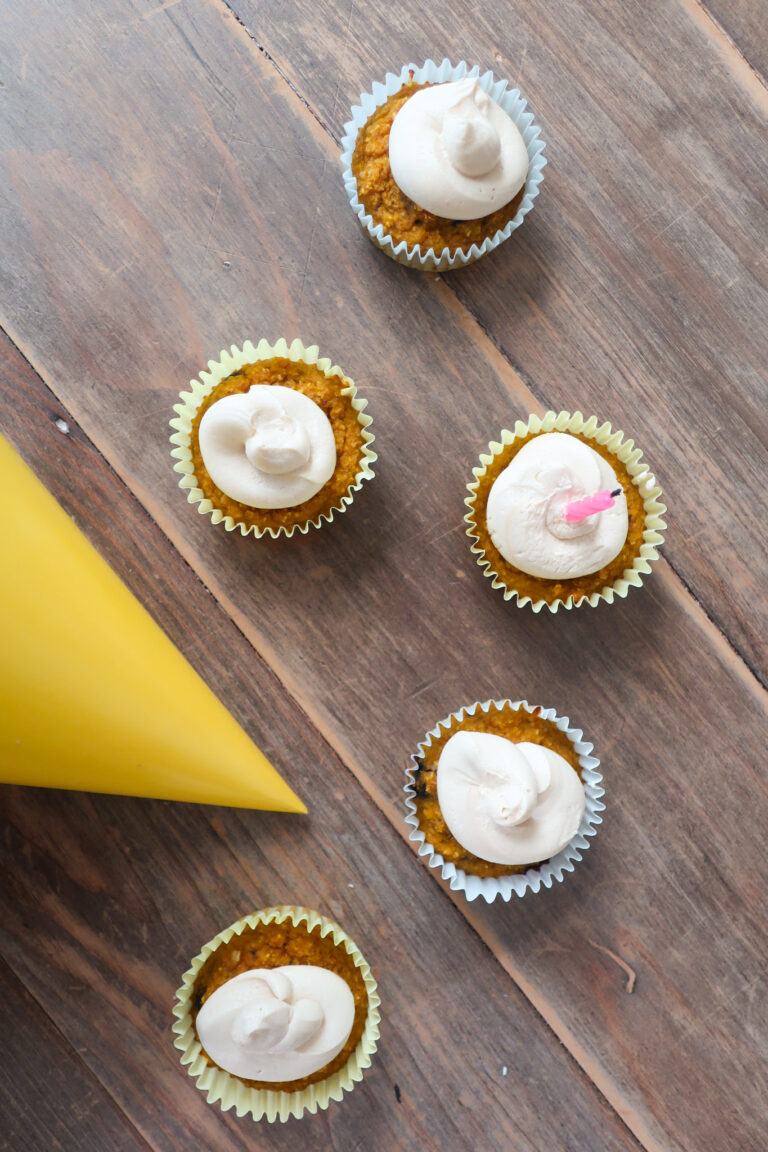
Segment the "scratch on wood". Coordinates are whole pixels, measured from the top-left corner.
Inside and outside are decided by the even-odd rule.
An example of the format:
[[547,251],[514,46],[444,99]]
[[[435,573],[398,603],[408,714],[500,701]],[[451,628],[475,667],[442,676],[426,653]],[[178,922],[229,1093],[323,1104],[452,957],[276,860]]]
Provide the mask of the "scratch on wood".
[[211,219],[209,227],[207,240],[203,260],[203,265],[206,262],[210,248],[215,220],[223,185],[223,180],[219,182],[217,190]]
[[432,687],[436,683],[438,678],[434,678],[417,686],[413,691],[409,693],[408,699],[414,699]]
[[627,975],[626,991],[630,994],[633,992],[636,981],[636,972],[620,957],[615,952],[597,943],[591,939],[588,939],[588,943],[593,947],[606,955],[622,968]]
[[571,952],[573,950],[562,945],[554,944],[548,944],[538,949],[534,953],[534,959],[537,959],[543,955],[550,952],[567,953]]
[[697,199],[693,204],[688,206],[683,212],[678,215],[655,235],[657,239],[681,221],[693,213],[698,206],[711,195],[707,192]]
[[[210,249],[215,221],[220,199],[224,181],[222,177],[219,183],[217,190],[211,218],[203,260],[203,264],[206,263]],[[239,102],[239,97],[235,96],[226,144],[226,149],[228,156],[231,145]],[[172,0],[172,2],[178,2],[178,0]]]
[[[307,278],[309,271],[314,241],[321,219],[319,211],[316,213],[307,249],[307,254],[298,297],[299,302],[298,307],[300,310],[304,295]],[[322,187],[325,179],[327,167],[327,161],[323,158],[322,165],[322,170],[318,186]]]
[[463,521],[457,524],[454,524],[447,530],[429,538],[425,541],[425,545],[428,546],[433,544],[442,539],[446,536],[455,531],[464,527]]
[[159,13],[181,2],[181,0],[165,0],[165,2],[146,12],[142,17],[143,20],[147,20]]
[[[347,24],[343,39],[342,58],[348,47],[350,31],[352,20],[356,12],[356,0],[352,0],[347,22]],[[336,115],[338,103],[338,99],[342,81],[343,72],[340,69],[332,105],[332,112],[333,122],[336,122],[337,117]]]
[[[527,54],[527,43],[523,49],[521,58],[518,66],[516,82],[515,86],[519,88],[519,83],[525,63]],[[496,62],[501,62],[500,59]]]

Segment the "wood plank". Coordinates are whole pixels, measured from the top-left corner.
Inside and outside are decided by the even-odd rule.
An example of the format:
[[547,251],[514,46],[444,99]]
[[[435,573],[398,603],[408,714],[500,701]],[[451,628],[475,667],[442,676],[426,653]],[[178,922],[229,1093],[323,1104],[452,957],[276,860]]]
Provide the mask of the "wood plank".
[[[405,844],[254,653],[251,647],[47,389],[2,337],[0,344],[0,394],[6,430],[130,587],[146,601],[156,617],[298,791],[312,800],[309,818],[22,788],[0,788],[2,831],[0,838],[0,952],[152,1148],[164,1152],[204,1146],[222,1152],[253,1147],[254,1138],[287,1152],[313,1147],[376,1152],[478,1148],[501,1151],[555,1146],[566,1129],[573,1148],[587,1147],[597,1131],[603,1148],[632,1152],[639,1146],[450,902],[427,878]],[[208,1106],[178,1062],[170,1031],[172,995],[190,958],[216,931],[253,908],[281,902],[304,902],[340,920],[375,967],[384,1003],[383,1038],[374,1065],[342,1107],[265,1131]],[[28,1152],[48,1152],[48,1117],[42,1113],[40,1135]],[[21,1113],[35,1106],[35,1095],[23,1092]],[[30,1019],[31,1034],[42,1043],[40,1024]]]
[[[767,511],[763,479],[768,469],[765,365],[768,358],[768,265],[763,257],[768,214],[764,199],[764,143],[768,93],[730,46],[711,36],[713,26],[695,1],[662,0],[650,20],[645,6],[585,0],[553,6],[551,0],[478,7],[464,3],[423,7],[300,1],[287,22],[277,1],[232,0],[232,6],[337,141],[350,106],[373,81],[413,58],[463,56],[519,83],[543,128],[549,162],[537,208],[504,251],[445,280],[545,406],[593,411],[630,432],[645,449],[667,491],[672,511],[665,556],[765,683],[768,676],[768,602],[759,596],[768,562],[768,546],[753,526]],[[366,261],[352,215],[333,219],[337,239]],[[328,250],[313,247],[308,275],[318,282]],[[366,263],[369,276],[388,285],[391,276]],[[459,50],[451,29],[462,27]]]
[[106,1147],[115,1152],[149,1152],[150,1147],[120,1112],[103,1088],[84,1066],[79,1056],[65,1040],[4,962],[0,958],[0,992],[3,1008],[3,1075],[0,1079],[0,1115],[2,1119],[0,1150],[4,1152],[39,1149],[54,1152],[103,1152]]
[[[116,35],[92,16],[87,28],[52,25],[43,44],[54,76],[64,50],[78,80],[58,95],[67,130],[67,162],[51,152],[56,130],[45,126],[46,93],[36,93],[23,160],[13,169],[27,234],[10,233],[9,266],[23,302],[13,308],[14,333],[74,414],[372,796],[401,829],[400,785],[407,754],[431,722],[460,704],[492,694],[526,695],[582,719],[608,764],[613,800],[610,821],[575,877],[534,904],[470,913],[536,1006],[648,1148],[721,1149],[720,1117],[733,1109],[740,1147],[757,1149],[767,1098],[763,1080],[739,1074],[761,1054],[761,1001],[753,1004],[745,1039],[739,972],[765,972],[759,890],[764,877],[765,791],[758,768],[764,756],[762,703],[750,678],[664,566],[646,591],[611,609],[543,620],[504,605],[470,562],[461,524],[463,485],[484,439],[537,402],[445,286],[414,277],[355,240],[328,138],[235,23],[200,3],[178,6]],[[164,422],[175,387],[232,338],[297,332],[329,349],[370,397],[381,456],[377,479],[333,529],[291,543],[262,547],[215,532],[181,501],[166,459]],[[122,74],[132,53],[145,63],[123,116],[128,156],[105,135],[119,104],[96,60]],[[748,827],[722,765],[732,762],[730,732],[737,732],[753,823]],[[591,939],[638,967],[638,988],[631,998]],[[417,861],[410,907],[423,908],[432,886]],[[86,496],[79,480],[71,497],[83,509]],[[670,1076],[669,1048],[684,1055]],[[43,474],[53,487],[57,478],[50,459]],[[695,1105],[705,1091],[711,1106],[705,1113]]]
[[[756,82],[765,85],[768,77],[768,8],[758,0],[733,0],[729,3],[722,0],[707,0],[701,5],[704,15],[702,19],[708,17],[712,24],[709,33],[714,41],[726,40],[743,56],[746,64],[756,72]],[[692,8],[692,16],[696,17],[695,9],[699,0],[682,0]]]

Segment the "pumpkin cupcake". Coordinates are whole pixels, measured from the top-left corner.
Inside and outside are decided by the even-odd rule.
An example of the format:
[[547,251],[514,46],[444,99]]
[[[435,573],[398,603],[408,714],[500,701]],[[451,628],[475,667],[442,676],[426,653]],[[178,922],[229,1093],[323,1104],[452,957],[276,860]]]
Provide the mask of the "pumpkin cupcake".
[[204,946],[187,971],[175,996],[175,1046],[183,1052],[181,1060],[211,1103],[219,1103],[223,1111],[234,1106],[238,1116],[249,1114],[255,1119],[282,1120],[327,1107],[331,1100],[338,1100],[360,1080],[377,1046],[380,1001],[370,968],[355,945],[337,924],[306,908],[286,906],[261,910],[230,926]]
[[466,265],[495,248],[517,228],[531,208],[543,178],[544,144],[519,91],[463,62],[454,67],[447,59],[439,66],[429,60],[422,66],[406,65],[397,76],[391,73],[354,107],[342,142],[345,185],[352,207],[374,243],[398,262],[423,270],[442,271]]
[[364,412],[368,402],[358,396],[354,383],[326,358],[319,358],[317,345],[307,348],[298,340],[271,345],[262,339],[256,347],[248,340],[241,350],[234,346],[190,383],[191,391],[181,393],[172,427],[174,470],[181,473],[180,487],[187,490],[188,501],[230,531],[238,528],[243,535],[290,536],[331,521],[335,512],[343,512],[364,480],[373,477],[371,418]]
[[643,575],[650,573],[663,537],[665,507],[660,501],[661,490],[632,440],[593,417],[585,420],[581,413],[549,412],[542,418],[531,416],[526,424],[518,420],[513,431],[503,430],[500,441],[489,444],[489,453],[481,456],[465,502],[469,510],[465,519],[478,563],[506,599],[515,598],[520,606],[530,603],[535,613],[546,607],[551,611],[625,597],[630,586],[641,586]]
[[406,774],[406,823],[413,829],[409,838],[419,844],[418,853],[470,901],[481,895],[487,902],[549,887],[574,868],[601,821],[602,776],[596,771],[600,762],[591,755],[592,745],[585,742],[581,731],[570,727],[568,719],[522,701],[501,700],[473,704],[437,723],[420,745]]

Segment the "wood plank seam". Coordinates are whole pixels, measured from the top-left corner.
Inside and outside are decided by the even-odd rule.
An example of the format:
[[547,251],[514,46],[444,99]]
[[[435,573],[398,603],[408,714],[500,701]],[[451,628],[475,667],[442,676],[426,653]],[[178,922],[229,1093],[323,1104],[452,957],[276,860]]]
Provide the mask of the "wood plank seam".
[[[596,1082],[591,1061],[587,1060],[576,1036],[540,1002],[536,992],[510,962],[508,957],[501,957],[493,947],[493,938],[488,936],[481,922],[475,922],[471,909],[467,909],[443,887],[444,894],[450,899],[493,954],[496,961],[521,989],[532,1006],[564,1045],[583,1073],[592,1081],[635,1139],[640,1138],[647,1149],[655,1149],[659,1147],[642,1122],[632,1111],[632,1123],[626,1121],[626,1108],[617,1105],[610,1080],[600,1076]],[[285,680],[265,659],[216,594],[195,572],[195,576],[235,625],[259,657],[268,672],[280,685],[309,726],[329,749],[338,763],[355,777],[356,783],[367,791],[370,798],[385,817],[406,840],[406,830],[400,819],[400,811],[388,803],[371,781],[351,767],[337,749],[334,742],[317,722],[313,721]],[[80,429],[79,433],[90,444],[123,488],[127,486],[99,449]],[[140,500],[127,488],[129,493],[152,523],[154,528],[162,529],[142,506]],[[77,422],[62,404],[61,409],[63,416],[79,429]],[[413,867],[422,868],[414,855]],[[49,392],[39,374],[35,373]],[[191,566],[182,554],[185,564]]]
[[[57,403],[57,421],[64,420],[69,427],[77,429],[78,434],[101,461],[118,486],[137,506],[139,513],[179,556],[186,567],[215,603],[217,610],[223,612],[258,660],[262,674],[273,679],[280,689],[289,699],[304,723],[327,749],[330,756],[355,785],[365,792],[388,825],[408,844],[409,830],[402,819],[404,812],[393,808],[364,771],[354,769],[337,748],[328,733],[310,715],[286,682],[258,649],[215,593],[202,579],[104,455],[99,447],[86,433],[23,352],[7,337],[18,353]],[[656,1142],[645,1132],[642,1138],[627,1120],[625,1112],[595,1079],[542,1009],[532,988],[524,981],[519,981],[514,972],[495,951],[478,924],[473,922],[463,901],[452,894],[436,873],[427,870],[447,901],[459,912],[491,954],[495,963],[516,985],[535,1011],[546,1028],[554,1034],[567,1051],[578,1071],[600,1095],[615,1114],[629,1136],[646,1152],[663,1152]],[[408,851],[409,865],[423,872],[424,868],[415,851]],[[60,1033],[59,1027],[42,1005],[36,1000],[41,1010]],[[85,1063],[91,1076],[98,1080],[113,1100],[109,1089]],[[11,968],[17,978],[27,988],[18,972]],[[156,1152],[154,1146],[147,1145],[149,1152]],[[9,959],[3,955],[3,960],[11,967]]]
[[[547,1011],[543,1002],[539,1003],[535,990],[524,974],[513,965],[508,956],[497,951],[493,933],[489,932],[480,917],[474,915],[472,905],[467,905],[464,914],[467,921],[476,931],[493,956],[535,1009],[545,1023],[556,1035],[587,1078],[608,1102],[631,1134],[646,1152],[683,1152],[679,1144],[659,1143],[635,1108],[622,1106],[621,1100],[616,1099],[607,1072],[590,1055],[574,1030],[556,1014],[556,1010]],[[451,900],[458,905],[459,897],[447,892]]]
[[[177,550],[182,552],[183,556],[189,556],[193,567],[201,572],[203,577],[203,582],[207,581],[205,566],[201,566],[195,562],[195,558],[194,549],[187,548],[186,535],[186,530],[178,523],[181,518],[180,513],[181,509],[177,510],[174,502],[168,496],[167,501],[169,506],[168,515],[168,519],[163,519],[166,534],[170,535],[172,539],[176,541]],[[306,692],[300,678],[301,672],[298,679],[294,676],[292,680],[294,695],[298,687],[300,698],[304,700],[305,704],[309,708],[310,714],[313,712],[313,706],[316,702],[313,700],[311,692]],[[331,732],[332,737],[339,747],[344,747],[345,741],[343,734],[337,734],[333,719],[321,710],[321,720],[324,724],[327,730]],[[518,399],[522,390],[518,386],[515,380],[510,378],[509,373],[506,368],[502,368],[499,373],[502,381],[506,380],[507,385],[512,395],[518,394]],[[104,449],[112,459],[120,459],[117,455],[117,449],[115,444],[104,441],[103,444]],[[218,599],[224,604],[231,604],[233,597],[233,589],[225,589],[227,594],[223,599],[219,594]],[[253,647],[258,651],[262,648],[259,635],[254,636],[253,629],[249,632],[252,638],[251,642]],[[440,286],[439,290],[436,285],[433,291],[441,291],[446,299],[450,296],[455,297],[446,286]],[[124,475],[128,475],[130,484],[135,485],[135,479],[129,468],[124,467],[120,469]],[[396,801],[391,794],[391,788],[388,793],[389,799],[389,809],[394,812],[397,806]],[[615,1096],[614,1072],[609,1065],[607,1070],[609,1074],[607,1078],[612,1085]],[[664,571],[658,574],[663,577],[668,592],[671,583],[668,579],[667,572]],[[290,98],[286,99],[287,93],[278,91],[278,99],[291,103]],[[143,497],[145,505],[153,509],[155,516],[157,515],[157,507],[154,503],[148,504],[145,496]],[[329,123],[336,123],[336,117],[332,114],[326,114],[326,118]],[[332,167],[332,159],[330,156],[331,149],[326,146],[326,153],[329,157],[327,164]],[[42,364],[46,364],[45,358],[38,353],[34,353],[36,357]],[[431,295],[433,289],[424,284],[425,291],[424,295]],[[546,377],[542,374],[536,372],[537,379],[546,382]],[[541,998],[541,991],[539,987],[534,987],[534,993]],[[159,395],[161,404],[164,385],[161,380],[161,386]],[[675,595],[680,597],[684,594],[679,589],[675,589]],[[241,622],[245,621],[247,624],[247,616],[240,615]],[[300,74],[297,81],[303,86],[304,82]],[[70,395],[70,401],[76,404],[76,398]],[[95,436],[97,442],[102,443],[100,436]],[[682,604],[686,603],[682,599],[678,599],[678,604]],[[358,754],[355,759],[355,763],[361,761]],[[286,54],[278,53],[284,61]],[[268,68],[265,64],[264,69],[271,73],[271,68]],[[460,531],[462,526],[457,523],[456,528]],[[590,1053],[588,1050],[587,1055],[594,1057],[594,1052]],[[216,185],[215,180],[212,184],[212,188],[215,189]],[[61,391],[66,395],[67,394],[62,385]],[[214,571],[218,570],[218,565],[214,565]],[[644,971],[641,976],[641,979],[645,979]],[[301,114],[301,109],[293,109]],[[513,354],[516,351],[513,344],[512,349]],[[282,88],[282,85],[276,85],[277,89]],[[338,735],[342,736],[341,740],[336,739]],[[267,659],[269,659],[269,652],[267,648]],[[604,939],[600,935],[595,939]],[[555,1024],[559,1024],[561,1021],[555,1020]],[[504,403],[504,399],[502,394],[502,406]],[[243,655],[247,660],[247,652]],[[225,123],[224,116],[221,123]],[[504,337],[502,333],[499,333],[500,337]],[[654,595],[657,588],[653,588]],[[140,485],[137,491],[141,492]],[[567,1012],[564,1018],[568,1019]],[[172,370],[169,375],[173,376]],[[141,502],[142,497],[138,496]],[[31,346],[28,341],[27,346]],[[706,591],[704,595],[709,595]],[[278,676],[279,674],[279,664],[278,666]],[[50,371],[47,368],[49,376]],[[81,416],[84,414],[80,411]],[[215,592],[213,597],[216,598]],[[470,311],[472,306],[470,303]],[[493,323],[490,327],[493,328]],[[74,408],[77,412],[77,407]],[[95,434],[92,429],[92,434]],[[707,585],[704,585],[705,590]],[[151,598],[151,591],[149,595]],[[457,308],[459,307],[457,302]]]
[[121,1104],[84,1058],[82,1054],[72,1043],[21,976],[6,956],[2,955],[0,960],[34,1003],[56,1033],[65,1047],[70,1051],[72,1059],[80,1066],[84,1076],[88,1079],[99,1085],[105,1094],[119,1112],[128,1127],[135,1135],[140,1144],[150,1152],[159,1152],[157,1145],[148,1142],[145,1136],[126,1113]]
[[751,63],[733,39],[709,10],[704,0],[681,0],[681,4],[714,45],[728,67],[731,74],[741,85],[759,107],[768,112],[768,80]]
[[[731,655],[748,675],[743,678],[753,691],[756,686],[758,697],[765,702],[768,689],[768,681],[731,639],[693,590],[674,564],[662,545],[660,559],[683,590],[700,610],[702,615],[711,627],[714,642],[725,646]],[[456,309],[465,312],[496,352],[501,360],[513,371],[544,412],[548,406],[546,400],[540,395],[534,385],[518,367],[504,348],[499,345],[485,325],[470,313],[456,295],[448,288],[455,303]]]
[[276,60],[269,52],[265,46],[261,44],[254,33],[244,22],[240,16],[231,6],[227,0],[220,0],[223,6],[230,14],[251,40],[255,46],[275,70],[301,103],[324,131],[330,132],[321,118],[297,87],[280,67]]
[[[265,58],[335,145],[340,148],[340,139],[312,106],[266,48],[249,28],[227,0],[219,0],[245,32],[258,50]],[[437,276],[429,279],[442,281],[461,311],[467,315],[531,394],[545,410],[550,406],[544,397],[540,395],[529,378],[513,360],[505,349],[499,345],[489,330],[459,297],[447,279]],[[761,689],[768,689],[768,675],[764,676],[722,629],[710,612],[696,595],[666,554],[662,552],[660,556],[709,622],[744,665]],[[723,40],[730,44],[734,53],[750,71],[754,71],[735,45],[706,10],[700,0],[683,0],[684,4],[694,3],[715,27]],[[766,108],[768,111],[768,90],[766,90]]]
[[[725,651],[726,658],[745,684],[764,708],[768,707],[768,686],[709,613],[687,584],[667,557],[662,554],[660,558],[671,575],[672,580],[700,612],[699,624],[704,632],[709,632],[714,646]],[[228,615],[267,669],[274,674],[276,679],[304,714],[304,710],[287,684],[275,671],[273,665],[258,651],[212,588],[204,582],[185,556],[130,489],[126,482],[96,444],[88,438],[56,393],[6,329],[0,324],[0,331],[31,370],[56,400],[70,423],[76,426],[105,464],[124,487],[128,489],[143,511],[181,557],[196,579],[213,599]],[[541,406],[546,407],[505,354],[489,337],[489,341]],[[455,295],[451,293],[457,307],[466,313],[482,332],[484,327],[467,311]],[[376,802],[378,806],[385,807],[385,802],[379,794]],[[332,742],[322,733],[325,742],[332,748]]]
[[738,659],[754,680],[755,684],[763,691],[768,692],[768,674],[763,678],[759,669],[753,665],[746,655],[737,648],[718,624],[705,605],[696,595],[688,583],[674,565],[667,555],[661,553],[659,558],[668,568],[720,638]]
[[[376,802],[378,807],[395,823],[396,817],[389,817],[389,812],[386,805],[378,798],[372,790],[369,790],[369,793],[372,799]],[[315,723],[312,727],[321,737],[327,745],[333,749],[334,747],[332,740],[328,739],[322,731]],[[105,459],[105,458],[99,449],[94,446],[95,449],[98,453],[100,458],[105,461],[106,465],[110,472],[114,474],[115,470]],[[536,1002],[535,998],[530,996],[526,998],[528,998],[534,1008],[541,1014],[541,1009]],[[557,1028],[553,1026],[552,1022],[548,1021],[545,1015],[545,1022],[550,1024],[553,1029],[559,1036],[562,1039],[561,1035],[557,1032]],[[296,696],[295,692],[290,692],[290,690],[286,690],[290,696],[292,700],[296,701]],[[131,492],[131,494],[138,505],[141,507],[141,501],[135,496]],[[515,978],[514,972],[509,972],[506,966],[506,963],[502,962],[502,964],[511,976]],[[69,414],[67,410],[65,405],[62,405],[62,410],[65,416]],[[296,707],[300,709],[303,714],[306,715],[305,711],[297,701]],[[205,582],[201,580],[200,582],[206,590],[210,592],[211,590],[206,586]],[[252,641],[249,640],[249,643],[252,648],[256,648]],[[466,910],[462,909],[458,909],[466,916],[467,915]],[[51,392],[47,387],[43,381],[41,381],[46,389],[46,391]],[[219,599],[214,592],[210,594],[212,594],[214,599]],[[278,682],[283,683],[283,680],[278,676],[277,678]],[[388,809],[394,811],[393,805],[389,805]],[[55,412],[54,408],[51,413],[51,417],[52,419]],[[29,360],[25,357],[25,362],[29,365]],[[574,1036],[574,1039],[578,1049],[578,1042]],[[498,963],[499,959],[496,953],[494,953]],[[152,526],[159,527],[154,521]],[[147,514],[142,507],[142,513],[146,515]],[[36,372],[38,379],[41,379],[40,375]],[[78,423],[74,420],[71,422],[76,425]],[[555,1024],[559,1023],[555,1018],[554,1023]],[[354,776],[354,769],[350,769]],[[579,1063],[578,1057],[576,1057],[576,1062]],[[88,440],[88,437],[84,436],[84,439]],[[610,1097],[606,1097],[607,1100],[610,1101]],[[222,609],[226,612],[226,607]],[[493,947],[491,945],[491,951],[493,951]],[[151,515],[148,519],[152,520]],[[168,539],[167,534],[163,533]],[[338,753],[336,753],[336,757],[338,758]],[[19,351],[18,355],[22,355]],[[571,1051],[571,1055],[573,1055],[573,1051]],[[35,370],[31,367],[30,365],[31,370]],[[398,825],[399,828],[399,821],[397,821]],[[341,763],[344,763],[343,759]],[[79,433],[82,435],[84,433]],[[257,651],[259,649],[254,649]],[[127,490],[130,492],[130,489]],[[360,780],[357,781],[360,783]]]
[[[719,639],[739,661],[760,690],[758,694],[762,697],[764,692],[768,692],[768,671],[764,677],[760,669],[753,664],[746,655],[726,633],[671,560],[663,545],[660,554],[660,560],[669,570],[691,600],[700,610]],[[487,326],[470,312],[447,283],[446,288],[454,299],[456,308],[466,313],[508,368],[512,370],[532,397],[541,406],[542,414],[549,406],[545,398],[541,396],[533,383],[514,361],[507,351],[496,341]],[[436,277],[444,282],[444,278]]]
[[[680,0],[681,5],[712,42],[734,78],[760,108],[768,111],[768,81],[755,69],[735,42],[711,13],[703,0]],[[222,4],[247,34],[256,46],[318,123],[338,147],[340,139],[324,121],[270,53],[227,0],[219,0]]]

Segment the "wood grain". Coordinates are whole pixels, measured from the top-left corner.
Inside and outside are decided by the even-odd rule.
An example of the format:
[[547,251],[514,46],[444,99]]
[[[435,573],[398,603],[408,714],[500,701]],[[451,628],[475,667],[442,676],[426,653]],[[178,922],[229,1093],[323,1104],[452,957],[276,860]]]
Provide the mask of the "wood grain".
[[[46,388],[2,337],[0,341],[0,396],[9,434],[67,509],[74,512],[100,550],[214,687],[295,789],[313,797],[309,818],[33,789],[0,787],[3,835],[0,839],[0,953],[52,1021],[26,1015],[30,1035],[18,1074],[19,1118],[34,1106],[35,1045],[44,1045],[53,1027],[72,1046],[69,1061],[80,1080],[99,1080],[153,1151],[170,1152],[194,1147],[218,1152],[262,1146],[289,1151],[311,1147],[378,1152],[475,1148],[532,1150],[555,1145],[567,1128],[572,1149],[586,1147],[597,1131],[605,1148],[631,1152],[639,1146],[438,887],[428,882],[417,860],[176,552]],[[373,1067],[345,1103],[298,1123],[257,1128],[209,1106],[180,1066],[170,1033],[172,995],[190,959],[213,934],[253,908],[288,902],[315,907],[343,923],[374,967],[384,1004],[383,1036]],[[14,1152],[49,1152],[62,1126],[54,1123],[57,1081],[46,1099],[32,1143],[14,1145]],[[94,1095],[75,1081],[60,1101],[70,1120]],[[81,1146],[65,1130],[60,1146],[71,1152]],[[110,1128],[99,1120],[106,1148]]]
[[[345,1107],[316,1120],[312,1137],[352,1150],[370,1128],[380,1145],[511,1147],[633,1145],[590,1087],[592,1080],[645,1148],[721,1152],[724,1132],[738,1149],[763,1150],[768,1088],[760,1070],[765,1053],[765,866],[764,697],[751,675],[666,563],[642,590],[615,607],[544,619],[505,605],[473,565],[463,533],[463,487],[485,441],[520,414],[573,395],[550,384],[567,368],[589,402],[639,436],[676,509],[668,554],[726,634],[755,656],[761,618],[744,611],[745,588],[758,589],[757,541],[724,516],[734,489],[722,487],[725,465],[756,501],[760,417],[746,360],[758,367],[760,332],[732,328],[729,408],[743,457],[724,448],[700,466],[704,404],[724,407],[712,374],[696,392],[705,349],[724,368],[725,319],[693,337],[637,283],[640,256],[603,243],[609,204],[592,220],[586,162],[594,140],[566,146],[565,117],[586,84],[581,61],[565,54],[566,27],[541,28],[541,11],[509,7],[530,34],[521,80],[556,146],[547,195],[508,256],[463,275],[459,284],[417,277],[380,256],[358,231],[340,186],[335,145],[318,119],[342,118],[349,87],[375,76],[371,28],[396,51],[397,30],[379,28],[373,8],[295,10],[289,38],[269,5],[260,10],[260,32],[274,63],[218,3],[186,0],[164,10],[105,5],[87,16],[48,7],[27,30],[0,15],[8,43],[36,35],[22,89],[20,57],[6,91],[8,195],[2,321],[56,394],[38,405],[79,423],[180,553],[148,525],[122,533],[139,512],[116,483],[76,456],[69,472],[57,430],[35,413],[6,407],[5,425],[172,635],[301,794],[313,802],[309,825],[133,802],[10,795],[15,850],[33,854],[10,897],[4,955],[73,1041],[107,1003],[114,1026],[128,1013],[132,1069],[151,1050],[146,1077],[163,1085],[162,1101],[137,1099],[103,1035],[93,1065],[158,1147],[173,1147],[165,1110],[181,1089],[173,1056],[157,1035],[159,1006],[192,948],[249,904],[296,897],[336,913],[371,957],[381,956],[392,1021],[386,1056]],[[407,755],[429,725],[458,705],[493,695],[527,696],[579,719],[603,757],[610,796],[606,825],[576,874],[555,890],[510,907],[450,907],[402,842],[401,784]],[[167,460],[167,420],[176,390],[227,342],[260,335],[313,338],[351,374],[370,401],[380,459],[376,479],[331,530],[265,547],[215,531],[184,503]],[[45,864],[58,915],[55,942],[41,960],[42,911],[25,938],[21,913],[36,896]],[[96,980],[94,999],[72,1010],[46,968],[50,953]],[[234,1148],[240,1127],[213,1114],[185,1081],[185,1122]],[[96,852],[95,817],[112,829],[100,902],[69,873]],[[647,380],[638,406],[634,343],[647,330],[671,375]],[[751,292],[757,276],[734,187],[725,186],[735,212],[731,255]],[[582,30],[597,38],[607,85],[609,40],[626,64],[629,42],[581,6]],[[696,498],[706,490],[725,535],[710,553],[691,518]],[[450,5],[478,59],[491,14]],[[618,89],[615,135],[603,112],[599,125],[623,165],[628,92]],[[413,1037],[405,1028],[415,995],[428,1003],[440,990],[439,1018]],[[127,992],[103,942],[125,938],[136,975]],[[663,222],[671,222],[694,176],[672,166]],[[504,1082],[492,1079],[492,1058],[512,1038],[520,1044]],[[551,1115],[557,1099],[580,1102],[565,1139]],[[709,222],[702,266],[686,267],[704,293],[715,239]],[[615,952],[638,973],[631,997],[622,971],[589,941]],[[493,959],[466,930],[466,916],[515,980],[501,982]],[[732,92],[745,140],[755,129],[742,93]],[[672,429],[673,402],[696,417],[685,436]],[[541,1025],[543,1017],[582,1067],[575,1071]],[[757,198],[756,172],[744,163],[748,216]],[[746,319],[763,306],[757,289],[743,298]],[[697,60],[685,95],[692,111],[700,78]],[[151,926],[143,943],[122,903]],[[632,224],[643,216],[636,198],[623,207]],[[136,1017],[142,995],[154,1005],[146,1022]],[[493,1119],[471,1107],[488,1092]],[[269,1138],[298,1142],[302,1125]],[[456,1062],[458,1032],[472,1059]],[[190,620],[206,620],[205,647]],[[653,29],[647,61],[660,47]],[[662,29],[674,10],[660,5]]]
[[[766,511],[763,478],[768,470],[765,363],[768,358],[768,267],[763,256],[768,217],[764,196],[766,91],[731,48],[717,39],[696,1],[657,0],[652,11],[629,0],[607,6],[596,0],[554,6],[547,0],[491,6],[451,3],[451,20],[437,20],[434,7],[301,0],[290,23],[280,19],[281,4],[234,0],[231,4],[336,141],[361,91],[410,60],[464,58],[520,85],[541,125],[549,160],[541,196],[524,226],[493,259],[446,277],[446,282],[544,406],[594,412],[635,436],[657,469],[673,508],[665,556],[765,683],[768,670],[765,582],[768,554],[753,525]],[[335,225],[335,241],[347,244],[362,261],[363,236],[351,213]],[[314,247],[309,275],[329,256],[323,248]]]
[[48,1149],[53,1152],[102,1152],[107,1146],[115,1152],[148,1152],[149,1146],[121,1113],[103,1087],[86,1069],[77,1053],[63,1038],[29,993],[4,962],[0,959],[0,992],[3,1008],[3,1075],[0,1079],[0,1114],[2,1121],[0,1148],[3,1152],[18,1152],[22,1149]]
[[[704,11],[712,20],[715,26],[710,33],[715,40],[719,35],[730,40],[738,53],[743,56],[747,66],[755,70],[757,83],[765,85],[768,78],[768,11],[765,6],[752,0],[733,0],[729,3],[722,0],[707,0],[706,4],[702,5]],[[686,0],[692,5],[699,0]]]

